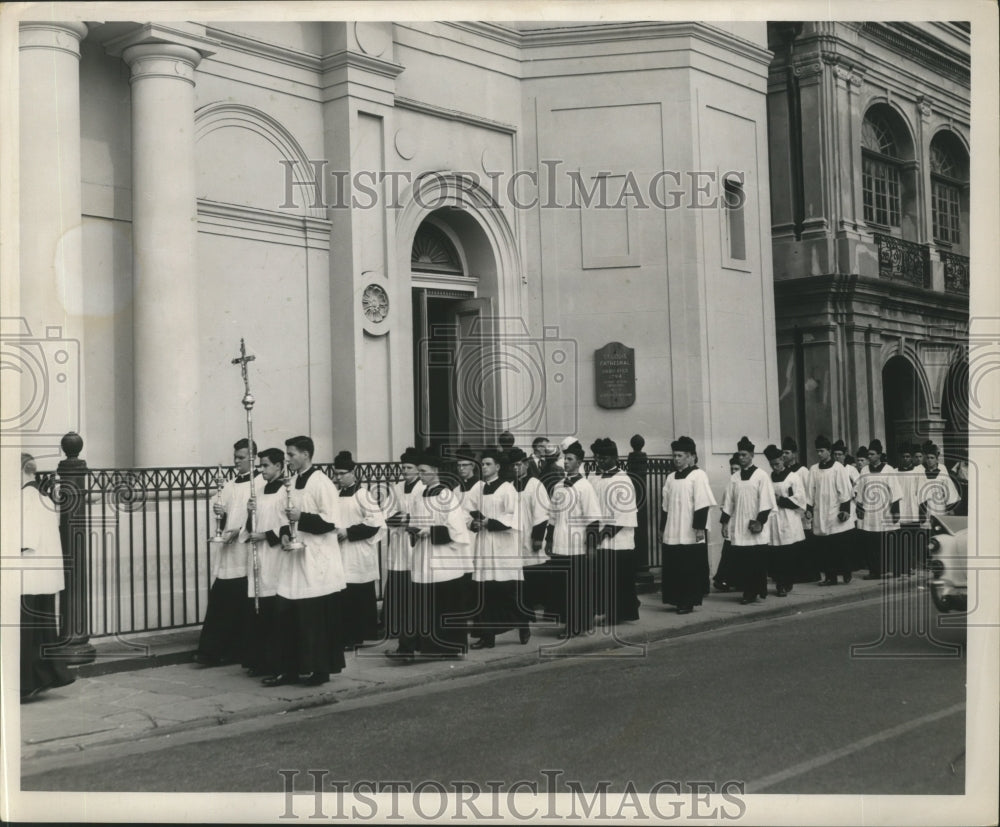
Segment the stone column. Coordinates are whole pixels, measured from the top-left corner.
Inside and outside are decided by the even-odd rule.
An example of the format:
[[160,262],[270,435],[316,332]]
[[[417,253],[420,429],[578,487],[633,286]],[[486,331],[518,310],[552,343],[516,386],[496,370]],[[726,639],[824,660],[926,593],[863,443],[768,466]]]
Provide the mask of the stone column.
[[[84,431],[80,378],[83,329],[83,277],[81,239],[80,83],[79,76],[80,44],[88,29],[83,23],[27,22],[20,24],[19,39],[20,103],[20,312],[30,331],[30,340],[50,340],[42,348],[42,360],[24,373],[23,400],[44,399],[45,405],[26,405],[20,426],[29,437],[48,437],[54,449],[64,431]],[[63,340],[67,347],[55,347],[56,340]]]
[[194,125],[194,74],[202,53],[191,47],[167,43],[143,43],[127,47],[121,55],[131,69],[132,105],[132,204],[134,331],[134,444],[136,466],[196,464],[205,458],[198,456],[200,419],[198,391],[199,371],[199,329],[197,241],[198,236]]

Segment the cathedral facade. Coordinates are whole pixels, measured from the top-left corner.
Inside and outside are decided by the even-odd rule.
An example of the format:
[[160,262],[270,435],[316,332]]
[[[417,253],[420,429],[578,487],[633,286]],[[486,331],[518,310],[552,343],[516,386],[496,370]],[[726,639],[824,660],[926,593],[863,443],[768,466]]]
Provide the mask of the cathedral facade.
[[[243,382],[233,361],[246,341],[256,440],[264,448],[297,433],[312,433],[321,461],[346,448],[366,462],[396,458],[408,445],[447,442],[491,443],[506,429],[525,447],[535,435],[615,438],[623,449],[634,432],[645,435],[649,453],[665,453],[678,434],[692,436],[721,481],[740,435],[760,441],[780,437],[779,416],[798,409],[797,390],[783,391],[795,327],[821,326],[830,289],[818,291],[808,325],[787,309],[776,327],[774,308],[797,286],[856,280],[878,304],[881,288],[899,287],[852,263],[878,259],[860,205],[844,214],[837,170],[824,171],[822,199],[809,198],[807,215],[779,214],[772,248],[771,197],[786,203],[781,183],[769,186],[768,134],[788,129],[774,108],[780,69],[766,23],[501,23],[21,21],[19,33],[20,145],[20,340],[42,348],[44,407],[21,412],[27,441],[81,431],[91,467],[215,465],[244,430]],[[962,115],[939,90],[922,103],[897,97],[877,104],[923,165],[914,172],[900,159],[907,194],[898,242],[930,243],[930,149],[942,119],[951,117],[947,157],[962,163]],[[911,355],[910,334],[902,328],[891,342],[871,332],[809,351],[808,374],[843,347],[874,366],[882,349]],[[817,52],[819,105],[832,112],[839,95],[863,113],[850,70]],[[932,284],[906,287],[904,304],[929,289],[957,315],[962,296],[945,291],[945,260],[933,253]],[[860,118],[854,127],[821,125],[846,141],[862,141]],[[841,418],[845,380],[826,379]],[[949,256],[964,250],[960,212]],[[60,340],[66,368],[44,362]]]

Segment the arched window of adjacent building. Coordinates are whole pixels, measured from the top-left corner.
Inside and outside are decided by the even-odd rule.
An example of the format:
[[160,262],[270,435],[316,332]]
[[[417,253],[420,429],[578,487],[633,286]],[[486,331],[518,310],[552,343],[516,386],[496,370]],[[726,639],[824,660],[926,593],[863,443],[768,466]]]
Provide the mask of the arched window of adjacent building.
[[900,184],[898,148],[891,129],[883,118],[865,117],[862,131],[863,163],[862,167],[864,215],[866,222],[886,227],[900,227]]
[[918,236],[914,204],[915,186],[913,144],[905,125],[897,113],[886,104],[877,104],[868,110],[864,118],[861,133],[863,218],[868,225],[885,233],[915,240]]
[[952,133],[940,132],[933,138],[930,148],[930,160],[932,211],[932,232],[935,243],[956,250],[966,248],[968,217],[968,158],[960,141]]

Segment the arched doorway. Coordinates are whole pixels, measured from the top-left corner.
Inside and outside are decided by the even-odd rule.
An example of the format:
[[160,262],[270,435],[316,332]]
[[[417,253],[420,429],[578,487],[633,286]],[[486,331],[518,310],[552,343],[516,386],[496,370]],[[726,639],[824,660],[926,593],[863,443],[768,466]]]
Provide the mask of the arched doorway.
[[414,347],[414,419],[416,444],[457,446],[465,442],[475,447],[494,445],[502,428],[495,322],[496,260],[482,227],[467,213],[455,207],[443,207],[428,214],[417,228],[411,249],[410,262]]
[[920,433],[919,421],[927,418],[927,406],[925,394],[913,365],[907,358],[897,355],[887,361],[882,372],[882,382],[885,418],[885,450],[893,462],[898,461],[897,448],[900,443],[925,439],[927,435]]
[[[509,368],[518,361],[505,355],[512,345],[529,338],[520,256],[510,217],[479,184],[457,172],[429,172],[415,181],[411,191],[403,193],[403,205],[396,222],[396,269],[409,295],[411,310],[400,320],[403,337],[398,338],[398,365],[412,357],[412,381],[402,382],[394,415],[401,444],[446,444],[495,445],[497,436],[504,431],[538,433],[533,420],[524,414],[531,399],[533,372]],[[436,381],[429,375],[430,367],[440,371]]]

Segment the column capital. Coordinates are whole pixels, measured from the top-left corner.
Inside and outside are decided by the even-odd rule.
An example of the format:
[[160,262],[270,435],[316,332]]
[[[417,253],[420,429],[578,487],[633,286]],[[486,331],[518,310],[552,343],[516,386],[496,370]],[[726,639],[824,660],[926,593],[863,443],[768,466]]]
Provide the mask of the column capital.
[[122,51],[122,59],[131,67],[131,82],[150,77],[163,77],[168,79],[183,80],[194,85],[194,71],[202,59],[201,53],[189,47],[170,43],[146,43],[130,46]]
[[[121,57],[127,61],[126,53],[136,46],[184,47],[197,53],[196,65],[201,60],[214,54],[218,47],[217,42],[206,36],[204,26],[192,23],[163,24],[159,23],[144,23],[125,34],[105,43],[105,51],[112,56]],[[170,52],[164,52],[163,57],[178,57]]]
[[23,51],[33,49],[40,49],[61,51],[78,58],[80,57],[80,43],[87,36],[88,28],[86,23],[54,21],[27,21],[19,24],[19,49]]
[[794,75],[801,79],[807,79],[816,78],[822,74],[823,70],[823,62],[815,54],[809,54],[794,63],[793,68]]

